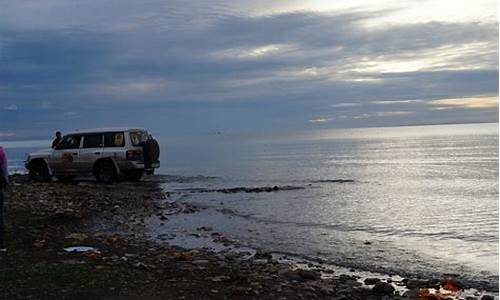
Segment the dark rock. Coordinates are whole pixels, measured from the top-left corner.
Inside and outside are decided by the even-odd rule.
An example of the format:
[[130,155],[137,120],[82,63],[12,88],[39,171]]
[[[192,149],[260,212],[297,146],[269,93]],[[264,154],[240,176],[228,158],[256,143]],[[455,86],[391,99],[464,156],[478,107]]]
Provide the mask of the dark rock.
[[208,226],[200,226],[202,227],[198,227],[197,230],[200,231],[212,231],[212,227]]
[[301,276],[296,272],[292,270],[289,269],[279,270],[278,274],[282,275],[283,277],[289,280],[295,280],[297,281],[301,280]]
[[325,287],[321,287],[320,290],[321,293],[327,295],[332,295],[334,294],[334,290],[331,288]]
[[254,258],[259,259],[272,259],[272,254],[269,252],[264,251],[260,249],[258,249],[255,254],[254,257]]
[[339,280],[345,282],[345,281],[356,280],[356,277],[344,274],[342,274],[339,276]]
[[380,282],[375,283],[375,285],[372,290],[373,292],[381,294],[390,294],[394,293],[395,289],[391,284],[384,282],[378,281]]
[[352,287],[360,286],[363,284],[361,283],[356,280],[347,280],[349,281],[345,281],[345,284]]
[[405,292],[402,296],[410,299],[418,299],[419,297],[420,290],[419,288],[415,288]]
[[351,183],[355,181],[351,179],[327,179],[325,180],[319,180],[313,181],[316,183]]
[[481,298],[481,300],[494,300],[494,297],[490,295],[483,295]]
[[421,288],[428,287],[429,283],[429,281],[425,280],[414,279],[410,279],[406,282],[406,286],[408,289]]
[[283,276],[289,280],[301,281],[312,280],[317,280],[321,278],[321,274],[317,271],[311,270],[307,270],[299,269],[297,270],[285,269],[280,271],[277,273]]
[[317,271],[311,270],[307,270],[299,269],[298,272],[299,276],[304,279],[307,280],[317,280],[321,278],[321,274]]
[[248,193],[256,193],[267,192],[284,191],[302,189],[304,189],[304,187],[291,186],[275,186],[271,187],[256,187],[254,188],[240,187],[221,189],[209,190],[198,191],[201,192],[217,192],[229,194],[230,193],[239,193],[243,192]]
[[368,285],[373,285],[380,281],[380,279],[378,278],[366,278],[364,281],[365,284]]

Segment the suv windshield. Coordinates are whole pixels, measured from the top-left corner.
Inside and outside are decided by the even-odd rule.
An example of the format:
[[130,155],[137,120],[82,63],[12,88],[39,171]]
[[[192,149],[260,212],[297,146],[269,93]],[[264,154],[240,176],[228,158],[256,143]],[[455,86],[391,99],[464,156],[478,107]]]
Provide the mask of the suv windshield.
[[132,145],[137,146],[142,142],[144,142],[148,139],[148,135],[146,131],[134,131],[130,132],[130,137]]

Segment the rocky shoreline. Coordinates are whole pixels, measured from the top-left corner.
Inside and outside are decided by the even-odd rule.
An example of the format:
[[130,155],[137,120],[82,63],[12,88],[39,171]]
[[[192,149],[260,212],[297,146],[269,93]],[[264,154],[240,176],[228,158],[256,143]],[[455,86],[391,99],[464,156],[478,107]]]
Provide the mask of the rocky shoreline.
[[[390,278],[363,278],[355,274],[340,274],[317,263],[301,265],[285,257],[258,250],[252,253],[226,251],[217,253],[202,249],[195,250],[155,243],[146,239],[142,233],[145,218],[154,215],[168,223],[169,214],[191,214],[202,208],[175,201],[164,201],[171,196],[162,190],[160,185],[167,177],[155,176],[138,183],[121,182],[111,185],[100,185],[91,180],[82,180],[70,183],[35,183],[23,175],[11,176],[12,186],[6,205],[7,253],[0,254],[0,299],[135,299],[147,297],[151,299],[470,299],[493,299],[492,295],[462,293],[464,286],[457,278],[444,278],[429,280],[408,278],[395,281]],[[217,191],[222,193],[249,192],[272,192],[294,188],[286,187],[238,188]],[[217,232],[211,232],[212,238],[219,243],[232,243]],[[209,233],[211,228],[199,228]]]

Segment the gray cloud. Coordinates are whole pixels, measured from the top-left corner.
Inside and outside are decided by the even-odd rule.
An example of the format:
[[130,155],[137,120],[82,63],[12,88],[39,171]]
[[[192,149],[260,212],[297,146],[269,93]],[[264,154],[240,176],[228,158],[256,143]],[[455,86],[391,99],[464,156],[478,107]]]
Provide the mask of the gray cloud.
[[[24,118],[35,111],[50,111],[41,116],[44,121],[58,123],[68,111],[77,112],[81,119],[95,111],[106,111],[113,110],[116,120],[126,120],[134,110],[145,112],[154,107],[153,114],[161,112],[169,115],[180,111],[191,118],[212,113],[218,118],[234,119],[230,114],[240,114],[239,120],[249,119],[240,126],[247,128],[263,123],[270,127],[285,124],[300,128],[312,120],[331,119],[320,112],[342,110],[352,112],[352,116],[369,114],[398,122],[399,115],[362,111],[373,107],[372,101],[455,98],[498,94],[498,25],[491,23],[443,23],[403,24],[374,29],[363,27],[363,21],[383,15],[385,11],[324,14],[304,12],[255,17],[243,16],[223,8],[213,17],[209,17],[210,8],[205,7],[199,20],[193,20],[192,27],[186,19],[186,11],[166,15],[144,12],[139,7],[130,23],[112,14],[106,26],[89,25],[60,28],[68,20],[39,29],[15,27],[10,20],[0,31],[1,56],[0,97],[8,102],[32,108],[24,112]],[[23,116],[2,110],[0,118],[12,121],[0,125],[1,130],[33,125],[28,121],[19,121]],[[457,108],[446,113],[465,120],[494,121],[493,112],[480,117],[474,112]],[[345,126],[357,126],[347,118],[332,118],[332,122],[340,122]],[[425,108],[410,114],[421,120],[426,118]],[[416,67],[407,63],[417,59]],[[227,128],[234,128],[234,124],[228,121]],[[342,107],[344,103],[355,103],[349,107]],[[435,113],[426,113],[434,121]],[[223,123],[217,122],[217,128],[224,127]],[[263,113],[261,107],[266,107],[269,112]]]

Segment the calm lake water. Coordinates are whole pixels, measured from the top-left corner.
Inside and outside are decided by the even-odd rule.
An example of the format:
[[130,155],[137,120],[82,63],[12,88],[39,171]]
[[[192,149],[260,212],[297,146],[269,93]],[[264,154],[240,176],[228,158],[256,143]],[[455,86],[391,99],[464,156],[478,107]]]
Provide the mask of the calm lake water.
[[[223,134],[184,138],[158,136],[162,149],[160,173],[187,176],[201,175],[217,177],[197,180],[165,183],[165,189],[170,190],[197,188],[286,185],[305,187],[304,189],[269,193],[194,193],[182,200],[205,206],[206,210],[187,218],[172,218],[167,226],[160,228],[154,221],[150,222],[152,234],[160,234],[164,231],[186,232],[200,226],[211,226],[217,231],[252,246],[326,260],[339,265],[405,275],[440,276],[444,273],[459,274],[468,280],[493,287],[498,284],[498,124],[451,125],[325,130],[269,135],[235,135]],[[48,144],[49,141],[3,142],[11,161],[11,171],[21,170],[24,153]],[[338,179],[354,180],[346,183],[327,182]]]

